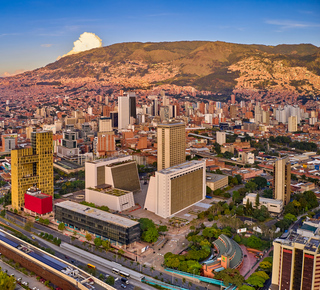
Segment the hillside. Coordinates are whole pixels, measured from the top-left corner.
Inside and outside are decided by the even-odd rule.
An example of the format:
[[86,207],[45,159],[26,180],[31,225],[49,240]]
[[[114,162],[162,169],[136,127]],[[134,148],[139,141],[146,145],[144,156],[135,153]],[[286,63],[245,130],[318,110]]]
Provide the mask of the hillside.
[[74,55],[68,56],[37,70],[21,75],[26,80],[47,82],[57,81],[64,83],[76,81],[95,82],[101,82],[101,84],[115,84],[120,87],[143,88],[153,85],[169,84],[183,86],[192,86],[199,90],[208,90],[214,92],[229,92],[234,88],[266,89],[271,90],[290,90],[302,93],[311,93],[320,94],[320,48],[309,44],[268,46],[262,45],[246,45],[221,42],[197,41],[180,41],[178,42],[144,43],[137,42],[131,43],[121,43],[91,50]]

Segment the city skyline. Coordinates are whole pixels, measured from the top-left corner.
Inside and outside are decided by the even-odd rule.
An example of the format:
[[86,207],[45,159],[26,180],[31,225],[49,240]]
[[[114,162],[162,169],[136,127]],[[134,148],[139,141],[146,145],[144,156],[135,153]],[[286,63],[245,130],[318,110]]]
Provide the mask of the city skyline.
[[94,5],[85,1],[63,3],[59,1],[48,2],[40,1],[35,2],[23,1],[18,7],[13,3],[2,4],[2,16],[3,24],[0,30],[0,52],[2,56],[0,63],[0,76],[6,76],[19,72],[36,69],[54,61],[59,57],[69,52],[80,35],[85,32],[95,33],[102,41],[103,46],[124,42],[157,42],[164,41],[197,40],[221,41],[248,44],[263,44],[268,45],[310,43],[316,46],[320,45],[318,34],[320,23],[319,19],[320,5],[317,1],[269,1],[265,3],[257,3],[253,1],[240,2],[230,1],[223,3],[217,3],[209,1],[175,1],[171,2],[165,1],[155,4],[144,1],[133,2],[123,1],[115,3],[98,1]]

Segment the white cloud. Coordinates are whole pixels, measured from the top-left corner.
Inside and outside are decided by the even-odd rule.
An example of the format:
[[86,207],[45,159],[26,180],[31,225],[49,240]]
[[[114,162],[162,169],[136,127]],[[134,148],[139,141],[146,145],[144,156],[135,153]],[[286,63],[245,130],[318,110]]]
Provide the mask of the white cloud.
[[41,44],[41,48],[42,47],[48,48],[52,46],[54,44]]
[[74,42],[74,46],[72,50],[66,54],[62,56],[62,57],[74,54],[88,50],[95,48],[102,47],[102,40],[96,35],[94,33],[84,32],[84,33],[80,35],[79,39]]
[[302,22],[287,20],[267,20],[266,23],[269,24],[278,26],[282,29],[286,29],[301,28],[307,28],[316,27],[320,27],[320,24],[318,23],[314,23]]
[[8,77],[23,73],[23,72],[27,71],[24,69],[19,69],[13,72],[14,73],[4,72],[2,75],[2,77]]

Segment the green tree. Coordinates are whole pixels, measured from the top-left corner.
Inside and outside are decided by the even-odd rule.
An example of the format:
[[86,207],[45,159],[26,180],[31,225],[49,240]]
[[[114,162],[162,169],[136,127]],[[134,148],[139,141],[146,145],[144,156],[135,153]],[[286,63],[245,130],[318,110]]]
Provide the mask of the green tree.
[[291,222],[295,222],[297,220],[296,216],[292,215],[294,214],[288,213],[285,215],[284,214],[284,219],[290,220]]
[[159,234],[156,228],[155,227],[151,227],[153,228],[150,228],[146,231],[143,232],[142,237],[141,237],[143,241],[150,243],[152,243],[156,242],[159,236]]
[[114,277],[110,275],[110,277],[109,275],[106,279],[106,283],[109,285],[113,286],[115,281]]
[[253,180],[254,184],[255,182],[257,186],[257,189],[261,189],[267,186],[267,182],[266,178],[260,176],[256,176]]
[[102,245],[102,241],[100,237],[99,239],[98,237],[94,239],[94,243],[96,247],[100,247]]
[[269,279],[270,278],[268,274],[266,272],[262,271],[258,271],[252,274],[258,276],[259,276],[263,278],[265,281]]
[[223,281],[225,286],[230,286],[228,285],[233,284],[239,287],[244,283],[244,277],[241,275],[240,274],[239,270],[229,268],[219,272],[215,275],[215,279],[221,280]]
[[255,191],[257,189],[258,185],[252,181],[250,181],[245,184],[245,188],[249,190],[250,191]]
[[163,233],[167,231],[168,231],[168,230],[167,226],[163,225],[161,226],[159,226],[158,231],[159,232]]
[[247,285],[244,285],[240,287],[239,290],[255,290],[255,288]]
[[252,275],[245,281],[249,284],[255,287],[263,287],[266,280],[260,276],[254,275]]
[[62,231],[65,229],[65,224],[61,222],[58,226],[58,228],[61,232]]
[[155,227],[154,223],[151,219],[145,218],[141,218],[137,221],[139,221],[141,230],[144,231],[149,230],[147,229],[151,228]]
[[259,208],[260,204],[260,198],[259,194],[256,194],[255,205],[256,208]]
[[271,263],[268,261],[263,261],[259,264],[260,268],[267,270],[270,270],[272,267],[272,263]]
[[253,235],[248,238],[247,245],[249,248],[260,249],[262,245],[262,243],[261,239]]

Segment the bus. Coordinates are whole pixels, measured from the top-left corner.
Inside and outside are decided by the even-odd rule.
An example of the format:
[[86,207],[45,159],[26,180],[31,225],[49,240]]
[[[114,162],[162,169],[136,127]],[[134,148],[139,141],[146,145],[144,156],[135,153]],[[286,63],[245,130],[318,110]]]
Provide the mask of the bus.
[[96,267],[95,266],[91,264],[87,264],[87,267],[91,269],[96,269]]
[[120,276],[124,277],[125,278],[129,278],[130,276],[130,274],[128,274],[122,271],[120,271]]
[[118,275],[120,271],[117,269],[113,268],[112,271],[113,273]]

